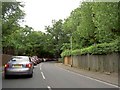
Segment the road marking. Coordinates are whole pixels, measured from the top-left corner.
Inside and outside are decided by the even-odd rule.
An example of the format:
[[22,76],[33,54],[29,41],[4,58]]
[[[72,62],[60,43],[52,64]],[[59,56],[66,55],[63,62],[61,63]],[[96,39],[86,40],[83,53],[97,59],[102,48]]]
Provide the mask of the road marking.
[[41,71],[41,66],[40,69]]
[[[59,68],[61,69],[74,74],[87,78],[91,80],[92,80],[102,83],[106,84],[110,86],[117,87],[115,88],[120,88],[119,86],[108,83],[104,81],[99,80],[91,77],[79,74],[68,70],[64,69],[60,67]],[[57,67],[58,67],[58,66],[57,65]]]
[[41,69],[42,65],[43,64],[40,64],[40,70],[43,70]]
[[50,86],[48,86],[46,87],[50,90],[52,90]]
[[41,73],[44,80],[45,78],[45,77],[42,71]]

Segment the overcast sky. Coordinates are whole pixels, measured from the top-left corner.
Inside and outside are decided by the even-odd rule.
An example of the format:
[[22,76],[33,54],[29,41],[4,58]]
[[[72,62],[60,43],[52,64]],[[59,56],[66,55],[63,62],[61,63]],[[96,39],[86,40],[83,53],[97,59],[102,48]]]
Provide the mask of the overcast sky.
[[39,30],[44,32],[44,30],[45,32],[44,27],[52,24],[52,20],[54,19],[57,20],[61,19],[63,20],[69,16],[71,11],[78,7],[80,5],[80,1],[82,0],[24,0],[25,4],[25,5],[24,9],[26,14],[25,19],[25,23],[23,24],[33,27],[33,29],[38,31]]

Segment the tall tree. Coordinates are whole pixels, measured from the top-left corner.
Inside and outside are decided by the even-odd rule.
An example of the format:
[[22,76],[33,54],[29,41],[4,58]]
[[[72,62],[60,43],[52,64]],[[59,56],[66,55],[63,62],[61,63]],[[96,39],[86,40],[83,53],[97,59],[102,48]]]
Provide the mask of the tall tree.
[[24,5],[22,3],[18,2],[2,2],[2,31],[3,35],[7,35],[13,33],[11,32],[15,32],[13,31],[17,29],[15,28],[19,28],[20,19],[21,21],[23,19],[25,14],[21,9]]
[[46,26],[47,34],[50,35],[51,38],[49,38],[49,41],[51,41],[51,44],[53,48],[53,52],[55,52],[55,56],[58,57],[60,57],[61,49],[62,45],[64,42],[68,42],[67,37],[64,31],[63,30],[63,22],[61,19],[57,21],[55,20],[52,21],[53,24],[52,27],[48,26],[47,28]]
[[[80,37],[77,31],[77,27],[80,25],[81,21],[81,8],[79,7],[77,8],[71,12],[70,16],[66,19],[65,20],[63,24],[63,30],[66,34],[68,37],[68,39],[66,39],[70,42],[68,43],[66,43],[70,45],[67,46],[71,46],[70,44],[72,44],[70,43],[71,41],[72,40],[73,48],[74,49],[79,47],[78,42],[80,42],[80,40],[78,40]],[[65,45],[66,45],[66,44],[62,44]],[[70,38],[72,37],[72,39]],[[71,47],[67,47],[69,48]]]
[[10,49],[10,48],[14,48],[13,44],[11,44],[11,38],[10,40],[11,37],[9,36],[17,30],[20,29],[20,24],[19,26],[20,20],[22,20],[23,19],[25,14],[21,9],[24,5],[22,3],[18,2],[2,2],[2,17],[1,15],[2,19],[2,37],[3,51],[6,51]]
[[80,36],[76,38],[77,40],[78,42],[79,40],[79,44],[83,47],[86,47],[94,43],[95,41],[94,35],[95,36],[94,34],[95,28],[92,18],[92,8],[91,4],[92,6],[91,2],[83,2],[81,6],[81,22],[79,26],[77,28],[77,32],[79,35]]
[[99,43],[108,42],[110,42],[116,38],[116,36],[114,32],[118,31],[118,25],[119,27],[118,22],[118,2],[95,2],[97,3],[93,3],[92,6],[93,16],[94,14],[93,21],[94,23],[96,28],[97,28],[95,32],[96,33],[96,37]]

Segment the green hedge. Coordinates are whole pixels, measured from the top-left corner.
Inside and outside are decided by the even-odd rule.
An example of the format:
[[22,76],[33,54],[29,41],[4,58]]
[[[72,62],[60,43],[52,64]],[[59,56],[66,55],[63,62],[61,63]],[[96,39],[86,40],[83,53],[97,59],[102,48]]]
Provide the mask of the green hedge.
[[61,57],[68,56],[69,56],[71,55],[71,51],[70,50],[66,50],[61,53]]
[[86,48],[73,50],[74,51],[68,50],[66,50],[61,53],[61,54],[62,57],[66,56],[75,55],[84,55],[89,53],[90,54],[94,54],[92,55],[99,54],[106,54],[114,52],[119,52],[120,50],[120,42],[118,41],[114,41],[116,42],[108,43],[104,43],[90,46]]

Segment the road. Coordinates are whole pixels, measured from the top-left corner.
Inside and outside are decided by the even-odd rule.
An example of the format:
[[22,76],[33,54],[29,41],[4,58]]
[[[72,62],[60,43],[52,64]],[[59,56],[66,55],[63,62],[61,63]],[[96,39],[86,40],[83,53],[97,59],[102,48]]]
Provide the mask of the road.
[[84,76],[70,71],[66,70],[55,65],[54,62],[43,62],[45,63],[41,63],[36,66],[35,65],[34,71],[33,78],[21,77],[13,77],[9,79],[6,79],[2,78],[2,88],[44,88],[51,90],[54,88],[115,88],[117,87],[111,84],[102,82],[102,81],[97,80],[87,77]]

